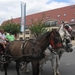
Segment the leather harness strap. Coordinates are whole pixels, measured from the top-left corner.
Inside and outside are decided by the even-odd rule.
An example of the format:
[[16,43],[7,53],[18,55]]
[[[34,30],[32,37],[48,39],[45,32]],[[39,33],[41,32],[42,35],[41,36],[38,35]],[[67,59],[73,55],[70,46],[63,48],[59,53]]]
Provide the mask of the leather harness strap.
[[56,53],[53,48],[48,47],[48,48],[52,53],[56,55]]
[[27,43],[27,40],[25,40],[21,46],[22,54],[24,55],[25,54],[24,50]]

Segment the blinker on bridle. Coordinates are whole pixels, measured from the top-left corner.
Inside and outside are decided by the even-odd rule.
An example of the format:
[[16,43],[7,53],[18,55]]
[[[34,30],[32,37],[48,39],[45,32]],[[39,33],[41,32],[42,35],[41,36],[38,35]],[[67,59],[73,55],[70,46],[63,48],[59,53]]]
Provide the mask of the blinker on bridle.
[[55,37],[55,32],[54,30],[51,34],[50,39],[50,43],[53,49],[61,48],[62,46],[62,44],[61,43],[57,43],[56,46],[53,38]]

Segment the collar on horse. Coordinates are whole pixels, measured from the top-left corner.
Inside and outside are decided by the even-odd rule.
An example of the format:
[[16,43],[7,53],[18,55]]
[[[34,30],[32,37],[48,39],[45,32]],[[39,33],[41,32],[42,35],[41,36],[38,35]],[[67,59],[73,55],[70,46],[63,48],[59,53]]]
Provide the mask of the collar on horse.
[[48,47],[48,48],[52,53],[56,55],[56,53],[53,48]]

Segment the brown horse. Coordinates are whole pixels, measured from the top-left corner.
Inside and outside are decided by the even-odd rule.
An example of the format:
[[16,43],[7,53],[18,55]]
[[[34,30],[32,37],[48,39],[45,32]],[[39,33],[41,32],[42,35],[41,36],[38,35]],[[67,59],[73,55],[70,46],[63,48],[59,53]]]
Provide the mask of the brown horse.
[[59,53],[59,52],[63,50],[62,47],[62,41],[60,40],[62,40],[59,33],[55,30],[53,30],[51,31],[46,33],[42,35],[38,38],[35,40],[31,39],[33,40],[29,39],[31,40],[20,41],[22,40],[14,41],[9,43],[6,49],[6,53],[5,51],[6,55],[5,53],[6,59],[5,57],[6,61],[4,65],[5,75],[7,75],[7,70],[8,64],[9,64],[11,60],[16,62],[16,67],[17,75],[20,75],[19,70],[19,63],[23,61],[27,62],[31,62],[32,66],[33,75],[38,75],[39,73],[39,61],[44,57],[44,53],[43,53],[45,50],[49,45],[50,44],[51,44],[55,51]]

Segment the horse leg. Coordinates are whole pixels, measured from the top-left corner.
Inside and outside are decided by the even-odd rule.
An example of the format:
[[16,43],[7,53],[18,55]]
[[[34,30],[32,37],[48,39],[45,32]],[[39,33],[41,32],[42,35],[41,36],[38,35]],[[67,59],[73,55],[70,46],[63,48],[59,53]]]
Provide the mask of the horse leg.
[[16,67],[17,75],[20,75],[19,70],[19,61],[16,61]]
[[28,71],[27,66],[28,62],[25,62],[25,72],[28,73],[29,73],[29,69]]
[[62,51],[61,53],[59,53],[56,57],[56,74],[59,75],[60,75],[59,70],[58,72],[58,68],[60,64],[60,59],[63,53]]
[[25,62],[21,62],[21,72],[25,67]]
[[51,59],[51,61],[50,59],[53,71],[53,75],[56,75],[56,64],[55,59]]
[[41,60],[40,60],[39,64],[40,62],[39,69],[39,75],[42,75],[41,72],[45,63],[46,63],[46,59],[44,58]]
[[5,75],[7,75],[7,68],[9,64],[10,63],[4,63],[3,68],[5,72]]
[[4,63],[1,62],[0,65],[1,63],[1,71],[5,70],[4,69],[3,67]]
[[32,63],[32,67],[33,75],[38,75],[39,73],[39,62],[35,61],[30,62]]
[[60,53],[59,54],[59,61],[62,56],[63,52],[62,52]]
[[42,74],[43,64],[40,64],[39,67],[39,74],[37,75],[42,75],[41,72]]
[[24,60],[21,64],[21,69],[22,71],[25,67],[25,72],[28,73],[29,73],[29,70],[27,68],[28,62],[24,62]]
[[60,75],[60,74],[58,70],[58,68],[60,64],[59,55],[57,53],[56,58],[56,75]]

